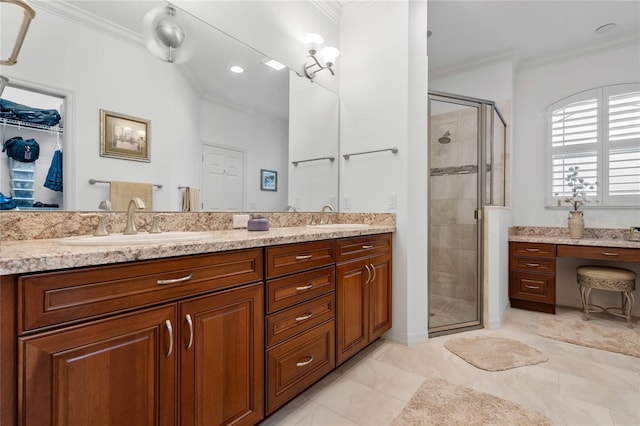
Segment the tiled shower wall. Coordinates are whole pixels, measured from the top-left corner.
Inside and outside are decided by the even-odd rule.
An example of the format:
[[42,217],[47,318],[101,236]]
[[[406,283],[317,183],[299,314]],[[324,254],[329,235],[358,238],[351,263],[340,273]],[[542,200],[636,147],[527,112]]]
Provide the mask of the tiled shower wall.
[[[439,176],[431,176],[430,193],[430,292],[434,295],[468,299],[475,299],[476,291],[475,281],[476,265],[475,221],[473,215],[476,203],[476,173],[472,171],[468,174],[447,174]],[[430,165],[431,169],[463,166],[476,163],[477,153],[477,121],[475,109],[467,108],[463,110],[451,112],[430,117]],[[448,130],[451,134],[450,144],[440,144],[438,141]]]

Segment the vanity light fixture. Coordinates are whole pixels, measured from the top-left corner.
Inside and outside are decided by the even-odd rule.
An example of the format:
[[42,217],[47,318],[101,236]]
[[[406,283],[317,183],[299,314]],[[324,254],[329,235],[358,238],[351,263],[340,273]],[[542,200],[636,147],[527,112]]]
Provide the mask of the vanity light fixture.
[[[22,12],[22,21],[17,33],[13,47],[10,51],[10,56],[6,59],[0,59],[0,65],[13,65],[17,63],[17,57],[23,44],[27,31],[31,21],[35,16],[35,11],[23,0],[0,0],[3,5],[2,12],[2,16],[10,16]],[[4,7],[8,7],[7,11]]]
[[319,49],[324,41],[321,35],[314,33],[310,33],[305,36],[305,42],[309,55],[308,57],[312,59],[311,63],[305,63],[304,71],[306,77],[313,81],[316,73],[325,69],[329,71],[332,75],[336,75],[332,68],[336,60],[340,53],[336,47],[329,46]]

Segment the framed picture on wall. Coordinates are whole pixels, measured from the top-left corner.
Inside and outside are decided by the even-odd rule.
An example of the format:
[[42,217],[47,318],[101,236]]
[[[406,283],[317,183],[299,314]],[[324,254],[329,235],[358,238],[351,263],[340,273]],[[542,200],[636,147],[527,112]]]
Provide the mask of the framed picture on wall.
[[150,162],[149,149],[150,125],[150,121],[145,119],[121,114],[100,109],[100,156],[137,161]]
[[261,185],[260,189],[264,191],[277,191],[277,172],[269,170],[261,169],[261,181],[260,185]]

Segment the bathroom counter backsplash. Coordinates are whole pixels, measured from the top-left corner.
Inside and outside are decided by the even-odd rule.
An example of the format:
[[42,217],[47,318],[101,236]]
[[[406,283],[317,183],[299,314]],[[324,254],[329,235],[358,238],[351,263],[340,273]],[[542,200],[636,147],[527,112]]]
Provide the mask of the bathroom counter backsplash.
[[[47,239],[93,234],[98,222],[98,218],[81,216],[84,212],[57,212],[5,211],[0,214],[0,240],[5,241]],[[165,231],[205,231],[232,230],[233,214],[243,214],[258,215],[269,218],[270,228],[298,227],[310,224],[313,216],[318,217],[319,213],[253,213],[171,212],[164,213],[139,211],[136,215],[136,223],[139,231],[149,231],[154,216],[160,215],[160,228]],[[357,223],[395,227],[395,213],[327,213],[334,223]],[[126,222],[126,212],[98,212],[105,216],[108,233],[120,233],[124,230]]]
[[516,226],[509,228],[508,240],[514,242],[531,242],[555,244],[578,245],[610,247],[629,248],[640,248],[640,241],[632,241],[628,240],[629,228],[585,228],[583,238],[577,239],[570,238],[568,228],[566,227],[542,227]]
[[[81,235],[91,235],[96,224],[71,226],[74,213],[65,213],[73,217],[54,217],[49,212],[36,220],[28,221],[15,217],[9,222],[6,214],[0,214],[3,230],[2,240],[0,244],[0,275],[6,275],[90,266],[225,251],[356,236],[395,232],[395,216],[391,214],[340,214],[340,223],[364,223],[372,226],[364,228],[309,228],[310,214],[297,226],[293,226],[293,220],[282,216],[298,216],[295,220],[300,220],[304,214],[264,214],[272,221],[269,231],[249,231],[245,229],[229,229],[233,214],[203,213],[184,213],[185,217],[163,217],[165,231],[198,231],[211,232],[211,237],[202,240],[126,245],[62,245],[60,238]],[[28,232],[13,231],[13,240],[3,233],[8,222],[34,228]],[[153,214],[149,213],[148,217],[143,213],[137,216],[141,231],[145,231],[147,222],[151,222]],[[76,222],[90,222],[84,217],[75,217]],[[121,228],[109,229],[115,233],[123,232]],[[69,226],[69,230],[62,232],[63,226]],[[25,235],[38,237],[25,239]],[[114,213],[124,218],[125,214]],[[339,223],[337,214],[334,222]],[[46,226],[52,230],[46,231]]]

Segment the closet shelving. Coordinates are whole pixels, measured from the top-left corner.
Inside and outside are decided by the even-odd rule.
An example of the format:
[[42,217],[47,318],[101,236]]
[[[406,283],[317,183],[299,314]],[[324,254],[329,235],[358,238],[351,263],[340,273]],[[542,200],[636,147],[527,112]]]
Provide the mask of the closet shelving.
[[[35,162],[29,163],[18,162],[7,157],[6,163],[8,168],[9,182],[9,191],[20,210],[45,210],[41,208],[34,208],[33,205],[35,200],[50,202],[57,200],[46,199],[44,194],[47,189],[43,190],[39,196],[34,185],[38,177],[45,176],[49,166],[47,159],[47,151],[52,151],[52,146],[61,150],[60,139],[64,132],[63,128],[59,126],[50,126],[4,118],[0,118],[0,124],[2,139],[1,143],[11,137],[20,136],[26,139],[34,137],[31,132],[37,132],[40,136],[35,137],[40,146],[40,159]],[[3,177],[7,175],[5,171]]]

